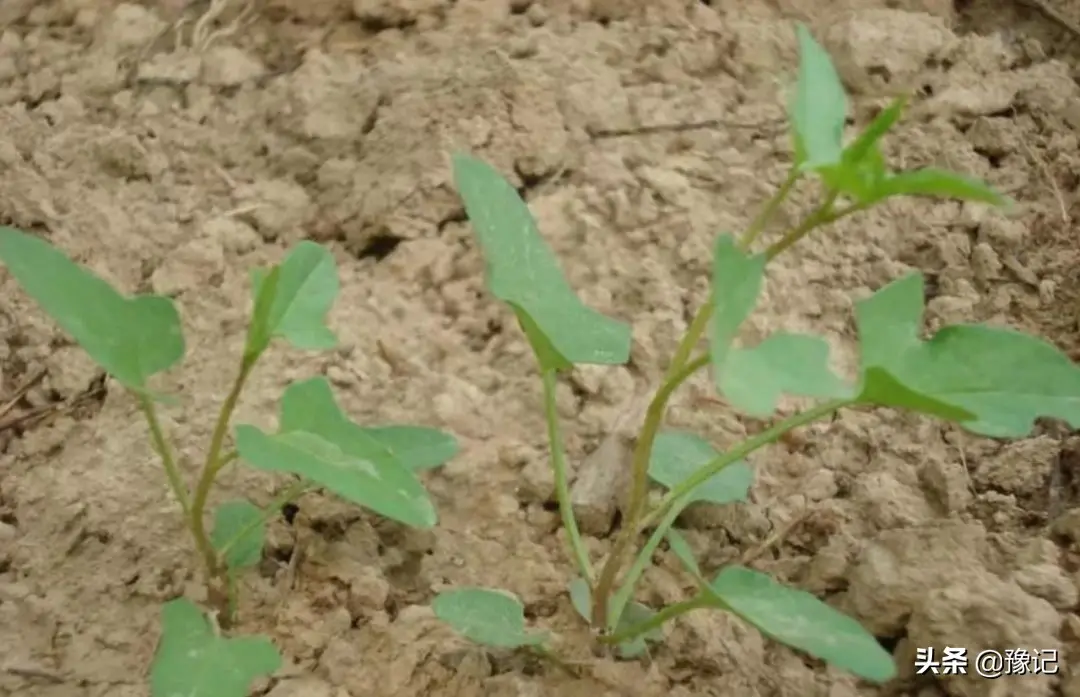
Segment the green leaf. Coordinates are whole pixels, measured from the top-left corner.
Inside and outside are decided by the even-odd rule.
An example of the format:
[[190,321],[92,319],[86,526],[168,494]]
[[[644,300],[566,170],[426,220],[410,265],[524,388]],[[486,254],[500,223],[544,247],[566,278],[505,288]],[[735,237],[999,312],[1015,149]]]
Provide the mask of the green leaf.
[[961,199],[986,203],[997,206],[1004,207],[1009,205],[1009,199],[996,192],[981,180],[954,172],[930,167],[894,174],[887,177],[877,186],[875,201],[896,196],[918,196]]
[[700,577],[702,573],[693,551],[688,542],[681,532],[675,528],[671,528],[666,532],[666,537],[671,551],[694,577]]
[[508,303],[511,308],[532,348],[542,371],[564,371],[572,368],[574,362],[561,354],[533,318],[519,307]]
[[343,498],[386,517],[413,527],[432,528],[437,521],[435,510],[425,491],[411,472],[398,463],[392,467],[376,463],[344,451],[341,446],[312,433],[293,431],[269,435],[252,426],[240,424],[235,430],[237,449],[241,457],[256,469],[296,474],[326,487]]
[[780,585],[767,575],[739,566],[724,568],[711,584],[714,604],[735,614],[757,628],[768,637],[874,682],[885,683],[897,674],[891,655],[857,621],[835,610],[809,593]]
[[246,697],[254,680],[272,674],[281,667],[282,662],[278,651],[267,638],[259,636],[228,638],[219,636],[196,606],[184,598],[167,602],[162,608],[162,634],[152,665],[150,679],[152,697]]
[[913,273],[886,285],[869,297],[856,303],[856,321],[863,370],[875,366],[885,366],[899,362],[919,340],[918,335],[922,331],[924,300],[922,274]]
[[454,437],[439,430],[421,427],[392,425],[365,429],[366,434],[386,448],[407,468],[415,472],[433,469],[443,465],[459,453],[460,446]]
[[407,426],[362,427],[352,421],[337,407],[330,384],[325,378],[318,377],[290,385],[283,396],[280,431],[296,430],[313,433],[341,446],[346,452],[377,464],[380,468],[394,472],[405,470],[405,474],[396,478],[400,487],[428,500],[426,492],[415,475],[408,473],[437,467],[458,453],[459,447],[455,437],[435,429]]
[[923,309],[922,276],[914,274],[886,286],[870,298],[856,304],[856,323],[858,327],[861,354],[860,385],[856,401],[911,410],[952,421],[966,422],[974,418],[975,414],[915,386],[919,377],[899,375],[912,347],[921,346],[918,336],[921,330]]
[[523,604],[514,596],[502,590],[479,588],[460,588],[442,592],[434,599],[432,607],[437,617],[469,640],[489,647],[509,649],[542,645],[546,640],[545,634],[526,632]]
[[899,119],[907,102],[906,96],[894,100],[886,109],[882,110],[866,129],[848,146],[843,151],[840,163],[818,169],[819,173],[827,186],[861,203],[868,204],[878,200],[878,194],[882,184],[889,175],[887,166],[878,144],[881,138]]
[[264,513],[260,508],[245,500],[225,502],[216,508],[211,538],[214,549],[220,553],[224,552],[224,560],[229,570],[236,570],[257,565],[261,560],[265,538]]
[[336,337],[325,325],[325,319],[339,291],[339,281],[332,254],[321,245],[308,241],[302,241],[294,247],[286,258],[277,268],[279,274],[274,292],[268,309],[261,309],[259,300],[269,274],[261,270],[252,274],[252,287],[256,308],[256,319],[260,324],[260,334],[284,338],[296,348],[303,350],[325,350],[336,346]]
[[[696,435],[682,432],[666,431],[657,435],[650,458],[649,475],[656,482],[669,489],[674,488],[721,455],[708,442]],[[745,461],[740,460],[732,463],[694,489],[689,496],[687,503],[695,501],[723,504],[746,500],[753,478],[753,472]]]
[[714,309],[710,327],[710,355],[714,370],[719,374],[722,370],[729,351],[741,325],[753,310],[761,290],[767,259],[764,254],[748,255],[740,250],[734,238],[728,234],[722,234],[716,240],[713,263],[712,298]]
[[1019,438],[1029,434],[1039,416],[1064,420],[1073,428],[1080,428],[1080,369],[1054,346],[1037,338],[1016,331],[977,325],[959,325],[943,328],[925,342],[918,338],[922,327],[923,293],[922,276],[914,274],[888,285],[857,305],[857,321],[862,357],[863,385],[857,400],[869,403],[912,408],[961,422],[964,428],[982,435],[1004,438]]
[[899,120],[908,102],[908,96],[901,96],[893,100],[888,107],[882,110],[868,126],[856,138],[851,144],[844,149],[843,162],[850,164],[861,163],[876,153],[876,158],[881,158],[880,150],[876,146],[882,138]]
[[274,266],[268,275],[265,271],[258,269],[253,269],[251,273],[252,284],[255,294],[254,307],[251,320],[249,324],[244,353],[245,359],[252,362],[266,350],[272,338],[271,313],[277,294],[281,274],[279,266]]
[[[569,591],[572,605],[577,613],[588,622],[591,622],[592,601],[590,588],[584,579],[577,577],[570,582]],[[622,658],[630,659],[638,656],[647,651],[647,641],[658,641],[663,639],[662,627],[658,627],[616,646],[617,651]],[[636,602],[628,602],[622,611],[616,628],[613,633],[629,630],[633,626],[649,620],[656,613],[648,607]],[[609,615],[615,614],[614,597],[609,599]]]
[[430,528],[438,521],[434,507],[420,480],[384,444],[370,435],[366,429],[350,421],[338,408],[327,379],[320,377],[291,384],[283,394],[279,432],[274,435],[267,435],[255,427],[243,425],[236,427],[237,450],[242,458],[258,469],[297,474],[324,486],[346,499],[384,516],[414,527]]
[[867,205],[879,199],[879,194],[882,184],[889,175],[884,158],[876,144],[873,144],[861,160],[854,162],[844,161],[837,165],[820,168],[819,174],[827,186],[859,202]]
[[454,179],[486,260],[489,290],[498,298],[512,307],[544,369],[565,369],[571,364],[624,364],[629,358],[631,335],[629,326],[599,313],[583,304],[563,276],[554,253],[541,236],[528,207],[511,185],[494,168],[479,160],[460,154],[453,156]]
[[841,398],[854,396],[853,388],[833,373],[829,366],[829,347],[824,339],[814,336],[780,332],[771,335],[755,347],[747,349],[737,348],[732,350],[718,375],[719,390],[734,407],[754,417],[765,418],[773,415],[782,394],[818,398]]
[[974,417],[973,413],[910,388],[899,381],[883,368],[867,367],[862,375],[862,387],[855,399],[856,402],[878,405],[913,411],[951,421],[962,422],[971,421]]
[[796,29],[799,46],[800,60],[796,88],[790,109],[792,122],[797,144],[803,155],[802,169],[813,170],[840,162],[843,149],[843,135],[847,112],[847,97],[840,79],[828,54],[813,37],[808,28],[800,22]]
[[591,591],[587,582],[582,577],[576,577],[569,583],[569,593],[572,606],[579,615],[588,622],[591,622]]
[[6,227],[0,227],[0,259],[23,288],[89,355],[93,360],[127,388],[145,394],[148,377],[173,367],[184,356],[185,347],[178,313],[170,298],[152,295],[124,297],[103,279],[76,263],[55,247],[40,238]]

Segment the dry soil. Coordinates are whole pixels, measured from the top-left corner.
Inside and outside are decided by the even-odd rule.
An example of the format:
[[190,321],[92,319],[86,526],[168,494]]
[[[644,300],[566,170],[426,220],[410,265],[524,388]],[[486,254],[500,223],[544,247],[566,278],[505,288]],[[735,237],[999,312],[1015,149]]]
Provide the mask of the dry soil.
[[[747,340],[779,327],[823,332],[850,365],[853,302],[912,269],[927,275],[929,325],[982,320],[1038,333],[1073,355],[1080,353],[1078,254],[1080,4],[995,0],[358,0],[266,0],[245,15],[234,1],[215,22],[197,22],[209,3],[175,0],[122,4],[101,0],[1,0],[0,5],[0,221],[42,235],[125,290],[170,293],[181,307],[190,352],[160,386],[182,396],[165,419],[191,474],[243,346],[250,266],[278,261],[290,243],[307,238],[331,245],[344,288],[331,318],[342,348],[322,356],[275,349],[257,372],[236,418],[272,426],[281,389],[291,380],[324,373],[359,422],[422,424],[451,431],[462,441],[462,454],[427,479],[442,519],[434,532],[408,531],[321,495],[305,499],[293,526],[275,522],[261,569],[246,576],[241,629],[268,633],[287,654],[287,668],[258,688],[274,697],[540,696],[797,697],[1080,695],[1080,573],[1080,438],[1050,422],[1019,443],[982,440],[940,423],[891,412],[854,413],[806,430],[758,457],[751,504],[689,513],[682,524],[707,568],[753,553],[754,565],[855,615],[895,652],[902,675],[887,687],[870,686],[770,642],[736,619],[706,611],[680,619],[646,661],[622,662],[593,657],[564,591],[571,572],[557,530],[534,365],[518,329],[483,287],[482,263],[449,180],[448,153],[464,148],[494,163],[521,186],[576,288],[594,307],[634,323],[631,366],[577,371],[559,395],[574,462],[594,450],[624,409],[654,380],[707,287],[710,244],[719,231],[740,229],[783,176],[789,159],[783,109],[795,62],[793,20],[807,21],[831,51],[853,96],[853,122],[862,125],[895,93],[919,95],[886,149],[900,166],[943,165],[983,177],[1019,202],[1011,215],[953,202],[898,201],[807,241],[777,262]],[[131,397],[101,375],[0,269],[0,538],[0,693],[29,697],[143,696],[163,601],[181,594],[200,600],[195,561]],[[461,583],[501,587],[521,595],[531,623],[558,633],[560,651],[578,675],[528,657],[484,652],[440,626],[427,606],[436,591]],[[994,680],[912,675],[915,647],[1060,649],[1060,675]],[[700,380],[677,398],[670,423],[704,433],[720,447],[761,426],[728,413]],[[672,602],[691,588],[666,551],[646,577],[643,601]],[[220,494],[268,502],[282,481],[240,469],[227,475]],[[607,549],[609,520],[599,516],[588,543],[597,557]],[[814,201],[800,188],[785,216],[792,220]]]

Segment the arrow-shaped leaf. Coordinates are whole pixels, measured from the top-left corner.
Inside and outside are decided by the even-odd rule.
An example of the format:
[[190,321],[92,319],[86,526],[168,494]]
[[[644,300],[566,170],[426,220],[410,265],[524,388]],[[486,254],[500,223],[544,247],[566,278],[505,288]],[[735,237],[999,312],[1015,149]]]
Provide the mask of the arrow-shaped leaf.
[[807,335],[778,332],[771,335],[754,348],[733,348],[719,374],[718,383],[720,391],[733,406],[751,416],[766,418],[774,414],[781,396],[785,394],[812,398],[840,398],[854,396],[854,389],[833,372],[829,365],[829,347],[823,338]]
[[731,611],[775,640],[819,658],[864,678],[879,683],[886,682],[896,676],[896,668],[891,656],[857,621],[837,611],[806,592],[781,585],[765,574],[741,566],[730,566],[721,571],[711,585],[712,599],[717,607]]
[[978,325],[959,325],[943,328],[927,341],[921,341],[924,290],[921,275],[913,274],[886,286],[857,306],[857,319],[862,357],[862,383],[858,401],[914,409],[961,422],[965,428],[983,435],[1002,437],[1021,437],[1029,434],[1037,417],[1061,418],[1075,428],[1080,427],[1080,368],[1049,343],[1017,331]]
[[458,588],[445,591],[436,596],[432,606],[437,617],[448,624],[465,637],[482,645],[497,648],[514,648],[542,645],[546,640],[545,635],[526,631],[523,605],[515,596],[502,590],[479,588]]
[[295,473],[328,488],[344,498],[392,519],[416,527],[429,528],[436,523],[437,517],[427,492],[415,474],[382,442],[346,417],[337,405],[328,381],[321,377],[291,384],[283,394],[279,433],[269,436],[253,426],[237,426],[236,431],[237,450],[243,459],[259,469]]
[[185,347],[178,313],[170,298],[152,295],[125,297],[100,277],[76,263],[55,247],[42,239],[11,228],[0,227],[0,260],[24,289],[90,356],[94,361],[129,389],[145,393],[148,378],[172,367],[184,356]]
[[572,364],[623,364],[629,359],[631,335],[629,326],[606,316],[584,305],[563,276],[554,253],[541,236],[528,207],[511,185],[491,165],[464,155],[455,155],[453,159],[454,180],[487,262],[488,286],[493,295],[512,307],[544,369],[566,369]]
[[260,328],[254,338],[249,333],[249,344],[255,340],[262,340],[264,349],[271,337],[282,337],[298,349],[316,350],[334,348],[337,337],[325,326],[325,319],[339,291],[339,281],[332,254],[324,247],[311,241],[302,241],[294,247],[286,258],[277,268],[275,281],[271,287],[263,288],[270,275],[266,270],[258,270],[252,273],[252,287],[256,310],[252,323]]
[[152,697],[246,697],[255,679],[274,673],[281,667],[281,659],[277,650],[267,638],[259,636],[228,638],[217,634],[198,608],[185,598],[167,602],[162,609],[162,635],[151,667],[150,688]]

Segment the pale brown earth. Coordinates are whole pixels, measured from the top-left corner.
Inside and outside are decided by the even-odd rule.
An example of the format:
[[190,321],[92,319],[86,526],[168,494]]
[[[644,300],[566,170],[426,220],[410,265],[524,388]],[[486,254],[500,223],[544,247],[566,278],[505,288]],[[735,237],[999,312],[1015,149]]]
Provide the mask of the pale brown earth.
[[[572,570],[557,535],[535,364],[507,312],[483,289],[482,262],[449,181],[448,152],[466,148],[517,178],[575,286],[594,307],[635,324],[632,367],[579,370],[559,401],[574,461],[593,450],[632,397],[654,380],[707,287],[710,244],[719,231],[740,229],[783,176],[789,157],[782,110],[796,60],[792,19],[808,21],[835,56],[863,124],[890,95],[914,89],[920,97],[886,149],[901,166],[936,164],[980,175],[1019,201],[1013,216],[953,202],[896,202],[805,242],[777,262],[748,340],[776,327],[824,332],[850,366],[853,301],[914,268],[929,277],[929,324],[984,320],[1035,332],[1080,356],[1077,218],[1080,214],[1080,34],[1080,4],[1057,1],[1050,14],[1026,3],[995,0],[718,0],[712,3],[610,0],[269,0],[235,33],[211,37],[169,27],[205,12],[207,3],[1,0],[0,5],[0,222],[41,234],[122,288],[174,294],[182,311],[190,354],[160,385],[182,397],[165,416],[189,472],[193,471],[243,344],[250,266],[279,260],[288,244],[308,237],[332,245],[344,288],[330,320],[343,345],[328,355],[307,355],[278,346],[257,372],[236,418],[270,426],[286,383],[321,372],[333,380],[342,406],[359,421],[416,423],[449,430],[463,442],[461,456],[427,478],[442,520],[433,533],[410,532],[328,497],[303,500],[295,528],[275,523],[262,569],[246,576],[241,630],[267,632],[287,654],[288,668],[258,688],[274,697],[557,696],[779,697],[1080,695],[1080,475],[1080,440],[1055,423],[1014,444],[978,439],[950,426],[889,412],[846,414],[758,455],[752,504],[688,514],[689,537],[708,569],[752,551],[796,516],[805,518],[753,564],[852,613],[896,651],[902,676],[884,688],[873,687],[774,644],[733,618],[703,611],[678,621],[647,661],[595,659],[564,591]],[[0,693],[28,697],[141,697],[157,635],[160,603],[181,593],[200,600],[195,561],[135,406],[0,272],[0,406],[42,369],[46,374],[0,418]],[[558,633],[560,654],[578,668],[577,678],[534,658],[485,652],[455,637],[427,609],[435,591],[463,583],[505,588],[522,596],[531,623]],[[996,679],[913,677],[914,647],[1061,649],[1061,676]],[[757,427],[716,405],[704,378],[679,395],[670,423],[702,432],[721,447]],[[656,605],[690,590],[666,551],[646,578],[642,599]],[[242,469],[226,475],[219,495],[267,502],[280,482]],[[814,200],[800,189],[788,217]],[[646,128],[724,121],[684,130]],[[589,539],[596,556],[609,539]]]

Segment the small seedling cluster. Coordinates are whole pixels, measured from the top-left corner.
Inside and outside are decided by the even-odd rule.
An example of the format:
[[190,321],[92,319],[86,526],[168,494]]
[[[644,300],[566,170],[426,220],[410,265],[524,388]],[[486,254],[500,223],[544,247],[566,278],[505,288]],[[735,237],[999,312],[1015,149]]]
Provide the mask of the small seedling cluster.
[[[844,145],[847,99],[830,59],[805,28],[799,26],[800,68],[790,111],[795,157],[788,178],[739,239],[724,233],[715,242],[711,296],[691,322],[647,411],[634,451],[630,489],[621,527],[604,564],[595,571],[573,514],[555,397],[559,375],[580,364],[619,365],[630,358],[630,328],[581,304],[516,190],[490,166],[464,155],[453,158],[454,179],[486,259],[490,292],[510,306],[535,353],[540,369],[558,504],[578,577],[568,587],[569,598],[601,642],[627,658],[643,653],[649,641],[663,640],[663,623],[689,611],[708,607],[733,613],[779,641],[873,681],[887,681],[896,673],[892,658],[861,625],[813,597],[743,566],[727,566],[709,577],[674,524],[690,504],[724,505],[744,501],[753,479],[747,457],[793,430],[846,409],[880,406],[910,410],[950,420],[977,434],[1022,438],[1040,416],[1056,417],[1080,428],[1080,370],[1052,346],[1025,334],[975,325],[951,326],[922,341],[923,285],[918,273],[895,281],[859,303],[856,312],[861,364],[853,381],[832,373],[824,338],[778,331],[751,348],[735,344],[741,325],[756,306],[768,262],[814,230],[896,196],[952,197],[1002,206],[1007,201],[977,180],[933,168],[893,173],[885,165],[878,143],[900,117],[906,101],[897,99],[851,142]],[[167,396],[150,389],[150,378],[175,366],[186,353],[178,311],[171,298],[149,295],[127,297],[38,237],[0,227],[0,260],[18,282],[136,400],[202,564],[209,614],[184,598],[164,604],[162,634],[150,674],[153,697],[243,697],[253,680],[278,670],[280,654],[265,636],[226,636],[236,613],[240,571],[259,563],[267,522],[285,506],[317,487],[411,527],[434,527],[437,514],[416,473],[447,462],[459,449],[453,437],[436,430],[410,426],[361,427],[342,413],[325,378],[314,378],[289,385],[282,396],[278,427],[272,434],[250,425],[230,426],[235,408],[258,360],[278,337],[303,350],[330,349],[336,341],[324,320],[339,289],[332,256],[324,247],[303,241],[279,265],[252,273],[253,310],[234,382],[221,407],[201,468],[190,487],[157,413]],[[506,592],[484,588],[455,588],[437,595],[435,614],[469,639],[496,648],[530,648],[550,655],[548,635],[527,629],[521,601]],[[772,426],[721,453],[692,433],[661,431],[668,400],[689,377],[708,367],[721,397],[750,416],[773,419]],[[639,580],[664,540],[699,589],[687,600],[656,610],[634,600]],[[291,483],[267,506],[240,499],[208,508],[217,477],[236,460],[263,471],[292,475]],[[818,208],[760,252],[751,250],[802,175],[815,175],[826,191]],[[818,400],[814,406],[781,420],[774,415],[783,394]],[[655,502],[648,496],[650,479],[667,491]],[[694,355],[704,337],[709,350]]]
[[[903,114],[905,99],[896,99],[850,142],[844,143],[847,97],[828,54],[801,24],[797,30],[801,62],[789,112],[795,158],[786,180],[740,237],[722,234],[715,240],[711,294],[690,324],[647,411],[633,452],[631,484],[620,528],[603,565],[595,572],[574,516],[555,403],[557,376],[579,364],[618,365],[629,360],[631,327],[584,306],[564,278],[525,203],[511,185],[487,164],[462,154],[453,158],[454,179],[485,257],[490,292],[510,306],[537,358],[542,379],[556,494],[572,558],[579,575],[568,588],[574,609],[590,624],[598,641],[629,657],[645,652],[648,642],[663,639],[662,625],[686,612],[706,608],[734,613],[769,637],[874,682],[889,681],[896,673],[892,657],[855,621],[805,592],[782,585],[763,573],[734,564],[707,576],[674,524],[689,504],[728,504],[745,500],[753,478],[746,458],[795,429],[847,409],[886,407],[909,410],[956,422],[972,433],[1002,438],[1026,436],[1039,416],[1055,417],[1080,427],[1080,369],[1051,345],[1022,333],[977,325],[948,326],[922,341],[924,282],[918,273],[896,280],[857,304],[856,319],[860,357],[859,373],[849,381],[830,370],[828,343],[819,336],[777,331],[754,346],[736,345],[740,327],[758,303],[767,263],[814,230],[898,196],[954,198],[1002,206],[1008,201],[978,180],[935,168],[896,172],[887,167],[878,143]],[[710,369],[716,389],[731,407],[773,425],[722,453],[694,434],[662,431],[667,402],[682,383],[702,369]],[[522,603],[500,589],[456,588],[436,597],[435,614],[469,638],[489,646],[545,648],[549,637],[526,630]],[[696,594],[673,605],[655,610],[635,601],[635,591],[657,548],[664,540],[697,586]],[[806,175],[816,177],[824,191],[819,206],[757,253],[752,250],[797,182]],[[815,405],[781,420],[775,413],[782,395],[808,398]],[[649,496],[650,479],[667,491],[655,503]],[[703,337],[709,349],[695,354]]]
[[[289,384],[282,397],[277,431],[271,434],[249,424],[233,428],[233,450],[225,447],[232,416],[250,375],[273,340],[280,337],[301,350],[333,349],[337,338],[323,323],[340,287],[330,251],[309,241],[298,244],[279,265],[252,273],[253,310],[235,380],[222,405],[194,486],[189,486],[158,415],[158,405],[170,399],[150,389],[149,378],[176,365],[186,353],[179,314],[171,298],[149,295],[127,297],[43,240],[10,228],[0,228],[0,260],[31,297],[105,370],[133,395],[148,423],[151,439],[202,563],[210,615],[184,598],[168,601],[162,609],[162,633],[150,674],[152,697],[245,697],[254,679],[274,673],[282,663],[278,651],[265,636],[226,637],[222,632],[235,622],[240,573],[261,561],[267,522],[283,508],[318,487],[408,526],[430,528],[438,522],[435,509],[416,473],[439,466],[457,453],[457,441],[438,430],[408,426],[363,427],[352,422],[338,407],[327,379],[319,377]],[[214,506],[211,525],[207,528],[209,498],[220,473],[236,460],[262,471],[291,475],[292,482],[268,505],[259,506],[244,498]]]

